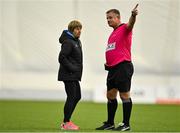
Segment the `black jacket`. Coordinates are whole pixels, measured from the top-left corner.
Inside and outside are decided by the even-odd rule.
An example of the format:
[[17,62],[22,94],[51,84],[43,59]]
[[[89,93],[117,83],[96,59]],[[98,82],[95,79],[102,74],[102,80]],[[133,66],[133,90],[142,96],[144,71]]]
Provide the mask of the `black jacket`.
[[75,81],[80,81],[82,76],[83,62],[82,52],[81,43],[79,39],[73,37],[73,36],[68,30],[64,30],[61,36],[60,35],[59,41],[62,45],[61,46],[61,50],[59,54],[59,58],[58,58],[60,65],[58,76],[58,80],[61,81],[65,81],[69,80],[72,81],[77,80]]

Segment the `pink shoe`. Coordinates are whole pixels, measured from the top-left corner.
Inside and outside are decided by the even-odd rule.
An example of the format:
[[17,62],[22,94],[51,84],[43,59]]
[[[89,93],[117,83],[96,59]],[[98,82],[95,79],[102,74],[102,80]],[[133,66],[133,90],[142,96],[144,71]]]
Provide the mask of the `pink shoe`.
[[61,125],[61,129],[66,130],[79,130],[79,127],[72,122],[70,121],[71,122],[62,123]]

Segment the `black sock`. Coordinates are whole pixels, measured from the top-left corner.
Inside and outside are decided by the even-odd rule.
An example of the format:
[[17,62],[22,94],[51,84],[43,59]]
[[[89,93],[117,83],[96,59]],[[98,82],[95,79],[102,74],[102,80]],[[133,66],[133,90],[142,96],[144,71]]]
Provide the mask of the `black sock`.
[[117,99],[113,99],[115,100],[108,100],[107,106],[108,114],[108,118],[107,122],[111,124],[114,124],[114,119],[118,104],[117,103]]
[[129,126],[129,122],[131,114],[132,106],[132,101],[130,97],[129,99],[124,100],[126,99],[122,100],[123,104],[123,123],[128,126]]

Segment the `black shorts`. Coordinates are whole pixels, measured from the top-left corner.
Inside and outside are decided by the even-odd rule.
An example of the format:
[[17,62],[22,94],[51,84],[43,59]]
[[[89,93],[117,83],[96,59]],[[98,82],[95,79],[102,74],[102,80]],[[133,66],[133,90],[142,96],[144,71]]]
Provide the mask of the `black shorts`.
[[122,62],[112,67],[107,67],[107,65],[105,69],[108,70],[107,81],[107,90],[110,90],[114,88],[118,89],[121,92],[126,92],[130,91],[131,84],[131,80],[134,70],[134,68],[132,62],[128,61],[123,61],[125,62]]

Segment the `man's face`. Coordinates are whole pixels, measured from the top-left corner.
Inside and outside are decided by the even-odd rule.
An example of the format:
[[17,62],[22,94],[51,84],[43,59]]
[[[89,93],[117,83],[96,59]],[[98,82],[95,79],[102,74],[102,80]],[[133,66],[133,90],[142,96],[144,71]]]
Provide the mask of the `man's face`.
[[73,34],[75,38],[79,38],[81,34],[81,28],[80,27],[76,27],[73,32]]
[[112,12],[110,12],[106,14],[107,20],[109,26],[114,28],[118,26],[120,22],[120,16],[119,16],[116,14]]

